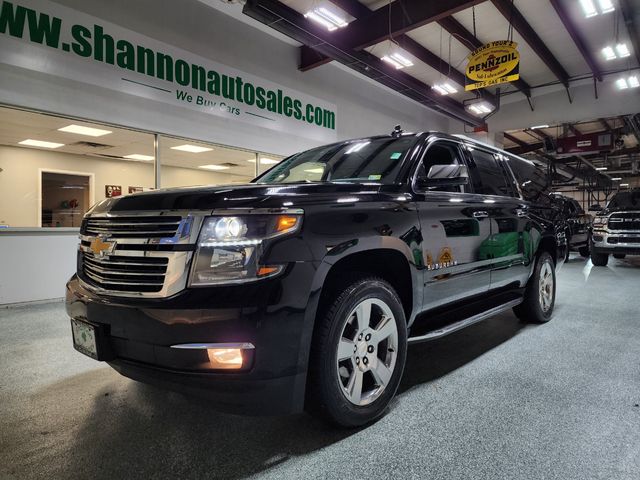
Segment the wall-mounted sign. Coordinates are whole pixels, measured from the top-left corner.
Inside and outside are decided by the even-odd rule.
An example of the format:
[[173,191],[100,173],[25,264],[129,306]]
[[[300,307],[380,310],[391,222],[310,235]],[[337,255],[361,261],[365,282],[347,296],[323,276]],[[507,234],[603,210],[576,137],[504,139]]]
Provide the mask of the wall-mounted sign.
[[144,190],[144,188],[143,187],[133,186],[129,186],[128,188],[128,192],[129,194],[143,192]]
[[122,195],[122,188],[121,186],[113,185],[105,185],[105,197],[108,198],[117,197]]
[[10,65],[93,85],[223,118],[230,121],[239,121],[282,132],[293,132],[297,135],[321,141],[336,140],[336,106],[330,103],[170,45],[72,9],[46,0],[17,0],[12,2],[2,1],[0,11],[0,62]]
[[519,66],[520,58],[517,49],[517,43],[512,41],[504,40],[491,42],[473,51],[468,57],[468,64],[466,70],[466,81],[465,90],[468,91],[487,87],[503,83],[514,81],[519,79]]

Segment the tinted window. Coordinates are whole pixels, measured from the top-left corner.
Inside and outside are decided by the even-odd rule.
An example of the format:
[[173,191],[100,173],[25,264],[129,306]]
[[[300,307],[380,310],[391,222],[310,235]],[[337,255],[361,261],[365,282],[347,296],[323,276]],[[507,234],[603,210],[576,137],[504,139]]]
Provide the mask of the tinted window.
[[505,173],[495,157],[492,153],[474,148],[470,151],[474,161],[471,170],[471,174],[475,192],[480,194],[504,196],[513,196],[513,192],[505,177]]
[[[463,163],[460,157],[460,151],[455,143],[440,141],[431,144],[418,168],[417,176],[426,177],[431,168],[436,165],[459,165]],[[430,187],[429,190],[438,191],[463,192],[465,186],[449,186],[445,187]]]
[[543,169],[528,161],[519,158],[509,157],[507,162],[515,176],[524,199],[536,203],[548,204],[552,201],[549,195],[551,193],[549,177]]
[[404,160],[417,140],[417,136],[406,136],[398,138],[390,137],[364,139],[325,146],[297,154],[284,160],[257,180],[257,183],[277,184],[282,183],[311,182],[346,181],[373,181],[385,183],[393,183],[396,179],[401,166]]

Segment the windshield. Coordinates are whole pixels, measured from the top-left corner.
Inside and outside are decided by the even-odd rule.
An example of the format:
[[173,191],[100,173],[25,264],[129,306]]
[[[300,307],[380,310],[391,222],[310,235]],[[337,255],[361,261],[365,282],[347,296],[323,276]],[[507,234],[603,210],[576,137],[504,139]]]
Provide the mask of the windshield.
[[634,190],[627,192],[618,192],[612,199],[608,206],[608,208],[612,210],[627,209],[640,209],[640,190]]
[[403,161],[416,143],[419,138],[414,135],[396,138],[389,137],[364,139],[331,145],[317,148],[294,155],[284,160],[257,180],[258,184],[279,184],[286,183],[348,181],[370,181],[384,183],[393,183],[396,179]]

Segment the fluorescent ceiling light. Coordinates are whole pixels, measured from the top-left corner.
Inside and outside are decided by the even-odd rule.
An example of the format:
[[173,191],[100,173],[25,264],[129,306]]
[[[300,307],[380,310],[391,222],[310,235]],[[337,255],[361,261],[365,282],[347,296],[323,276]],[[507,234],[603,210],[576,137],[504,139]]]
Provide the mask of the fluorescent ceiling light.
[[198,167],[198,168],[210,170],[225,170],[230,168],[230,167],[223,165],[219,165],[212,164],[208,165],[202,165]]
[[[260,164],[263,165],[273,165],[279,163],[279,160],[276,160],[262,157],[261,159],[260,157]],[[247,161],[251,163],[255,163],[257,161],[254,159],[248,159]]]
[[600,171],[604,171],[608,169],[608,167],[596,167],[595,170]]
[[542,124],[544,125],[539,125],[533,126],[532,125],[531,130],[540,129],[549,128],[549,125],[547,124]]
[[630,87],[632,88],[636,88],[640,86],[640,84],[639,80],[637,76],[630,76],[627,80]]
[[178,146],[172,147],[171,148],[171,149],[188,152],[193,153],[200,153],[210,151],[214,150],[211,148],[203,147],[194,145],[186,144]]
[[625,43],[620,43],[616,45],[616,51],[619,58],[624,58],[630,56],[631,54],[629,49]]
[[432,88],[442,95],[446,95],[456,93],[459,91],[452,84],[448,82],[444,82],[444,83],[434,85]]
[[594,4],[592,0],[580,0],[580,3],[586,17],[589,18],[597,15],[598,13]]
[[629,88],[628,87],[627,81],[623,78],[619,78],[616,82],[616,84],[617,88],[621,90]]
[[620,177],[612,177],[611,180],[614,181],[618,181],[623,179]]
[[89,127],[78,125],[72,124],[57,130],[63,132],[89,136],[94,137],[98,137],[113,133],[111,131],[107,130]]
[[64,146],[64,144],[45,141],[36,140],[32,139],[27,139],[20,142],[18,144],[29,146],[54,149],[59,147]]
[[602,53],[606,60],[612,60],[616,58],[617,58],[616,54],[612,47],[611,46],[607,46],[602,49]]
[[329,31],[333,31],[339,28],[347,27],[348,23],[346,20],[327,8],[323,7],[319,7],[307,12],[304,17],[314,21],[328,29]]
[[141,154],[131,154],[123,157],[124,158],[134,160],[146,161],[150,161],[154,160],[154,156],[145,155]]
[[627,187],[630,185],[627,183],[620,183],[619,186],[624,187],[622,186]]
[[407,67],[414,66],[413,62],[406,56],[399,52],[394,52],[384,56],[380,59],[392,65],[397,69],[401,69]]
[[476,103],[469,105],[469,108],[473,114],[479,115],[489,113],[493,110],[492,106],[486,102],[482,102],[480,103]]
[[599,0],[598,2],[600,7],[601,13],[605,14],[614,11],[615,9],[611,0]]

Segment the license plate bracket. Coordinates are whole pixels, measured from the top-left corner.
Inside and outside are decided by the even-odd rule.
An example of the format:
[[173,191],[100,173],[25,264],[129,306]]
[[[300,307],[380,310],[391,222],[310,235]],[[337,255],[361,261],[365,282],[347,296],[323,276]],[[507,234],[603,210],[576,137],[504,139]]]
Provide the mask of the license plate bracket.
[[74,348],[79,352],[92,358],[99,361],[108,360],[112,357],[110,354],[110,350],[108,342],[108,334],[103,326],[72,317],[71,321],[73,344]]

